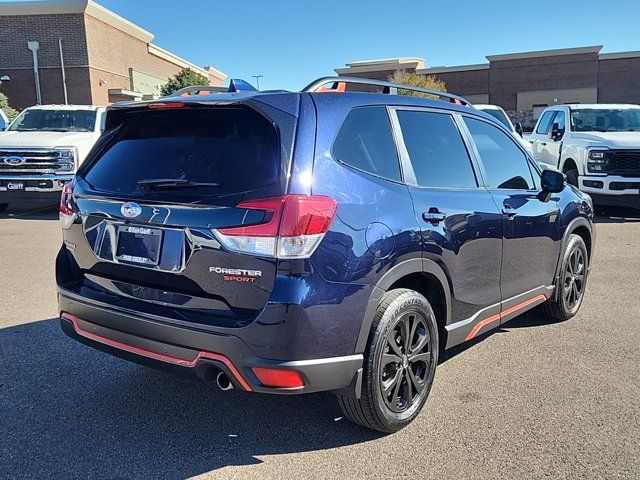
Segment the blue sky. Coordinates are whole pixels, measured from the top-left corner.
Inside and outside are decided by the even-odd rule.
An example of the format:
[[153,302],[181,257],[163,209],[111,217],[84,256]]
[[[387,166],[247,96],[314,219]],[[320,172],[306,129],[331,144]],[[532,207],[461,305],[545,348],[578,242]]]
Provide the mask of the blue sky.
[[268,0],[216,1],[194,0],[97,0],[101,4],[153,33],[155,37],[154,43],[199,65],[211,64],[231,77],[254,81],[251,75],[262,74],[261,89],[299,89],[315,77],[333,74],[333,69],[351,61],[402,56],[415,56],[425,58],[428,66],[484,63],[486,55],[524,51],[602,44],[605,52],[640,50],[638,19],[640,15],[640,0],[609,0],[605,2],[588,0],[480,0],[436,1],[322,0],[318,1]]

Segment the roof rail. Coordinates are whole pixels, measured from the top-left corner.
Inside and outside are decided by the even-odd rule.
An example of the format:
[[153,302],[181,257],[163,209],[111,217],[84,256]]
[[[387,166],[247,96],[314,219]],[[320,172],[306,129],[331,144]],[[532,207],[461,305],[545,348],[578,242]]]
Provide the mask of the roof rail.
[[[471,106],[471,102],[462,97],[450,93],[413,86],[400,84],[386,81],[356,77],[340,76],[335,76],[331,77],[323,77],[313,81],[301,91],[310,93],[319,92],[344,91],[344,88],[340,88],[340,84],[353,84],[375,86],[382,87],[382,94],[398,94],[398,89],[423,93],[435,96],[441,99],[446,99],[451,102],[462,105]],[[331,85],[331,88],[327,88],[326,85]]]

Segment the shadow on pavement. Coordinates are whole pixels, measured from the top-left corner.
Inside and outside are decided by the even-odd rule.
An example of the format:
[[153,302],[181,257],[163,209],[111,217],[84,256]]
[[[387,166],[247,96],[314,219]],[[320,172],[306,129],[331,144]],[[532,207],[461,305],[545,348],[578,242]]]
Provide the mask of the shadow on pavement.
[[355,426],[344,419],[336,421],[342,414],[332,394],[319,394],[287,397],[219,391],[199,381],[139,366],[75,343],[63,334],[56,318],[0,330],[0,478],[162,478],[183,479],[231,465],[260,464],[258,456],[325,449],[372,440],[380,435]]
[[539,308],[534,308],[528,311],[517,317],[516,317],[497,328],[489,331],[476,337],[471,340],[458,345],[440,353],[439,365],[444,363],[480,343],[492,335],[508,333],[510,329],[517,328],[526,328],[539,327],[558,323],[557,321],[546,316],[541,312]]
[[57,207],[47,207],[43,208],[26,210],[13,209],[0,212],[0,220],[5,219],[34,220],[58,220],[58,212]]
[[596,206],[595,211],[596,215],[594,221],[596,223],[617,223],[640,222],[640,209],[617,207],[602,207]]

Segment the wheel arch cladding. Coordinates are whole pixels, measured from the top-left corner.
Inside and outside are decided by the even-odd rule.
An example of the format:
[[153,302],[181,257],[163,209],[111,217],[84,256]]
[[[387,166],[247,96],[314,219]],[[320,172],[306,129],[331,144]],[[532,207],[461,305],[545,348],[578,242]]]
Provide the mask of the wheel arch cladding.
[[[575,160],[572,158],[566,158],[562,165],[562,172],[565,173],[570,170],[578,170],[577,164]],[[572,166],[574,168],[568,168]]]
[[583,240],[587,248],[587,252],[588,256],[587,260],[590,262],[592,255],[592,231],[588,227],[583,224],[579,224],[573,229],[570,234],[574,234],[580,236]]
[[434,310],[438,326],[441,346],[446,345],[446,333],[445,326],[450,323],[451,301],[450,284],[444,271],[438,264],[430,260],[417,258],[408,260],[397,265],[384,274],[378,282],[368,301],[356,346],[355,353],[361,353],[365,350],[372,322],[381,300],[385,292],[397,288],[407,288],[416,291],[426,297]]
[[[581,217],[574,218],[566,227],[563,235],[561,248],[556,268],[555,278],[556,286],[559,278],[562,263],[562,259],[571,235],[574,234],[580,236],[583,240],[587,248],[587,254],[588,268],[592,267],[591,266],[592,250],[594,245],[594,233],[592,225],[587,218],[580,216]],[[558,288],[555,289],[554,297],[557,297]]]

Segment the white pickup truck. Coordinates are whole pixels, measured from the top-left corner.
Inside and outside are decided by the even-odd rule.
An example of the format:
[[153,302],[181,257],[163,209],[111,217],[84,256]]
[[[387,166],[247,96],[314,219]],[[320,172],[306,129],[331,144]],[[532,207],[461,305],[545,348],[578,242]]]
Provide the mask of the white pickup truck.
[[78,167],[85,158],[99,137],[104,126],[105,108],[92,106],[48,105],[26,108],[10,125],[6,131],[0,132],[0,211],[14,204],[22,209],[58,204],[62,187],[72,179]]
[[595,204],[607,206],[629,206],[640,208],[640,105],[593,104],[576,104],[549,107],[543,112],[529,140],[532,145],[535,159],[542,165],[549,165],[558,169],[566,174],[568,182],[574,185],[591,196]]

